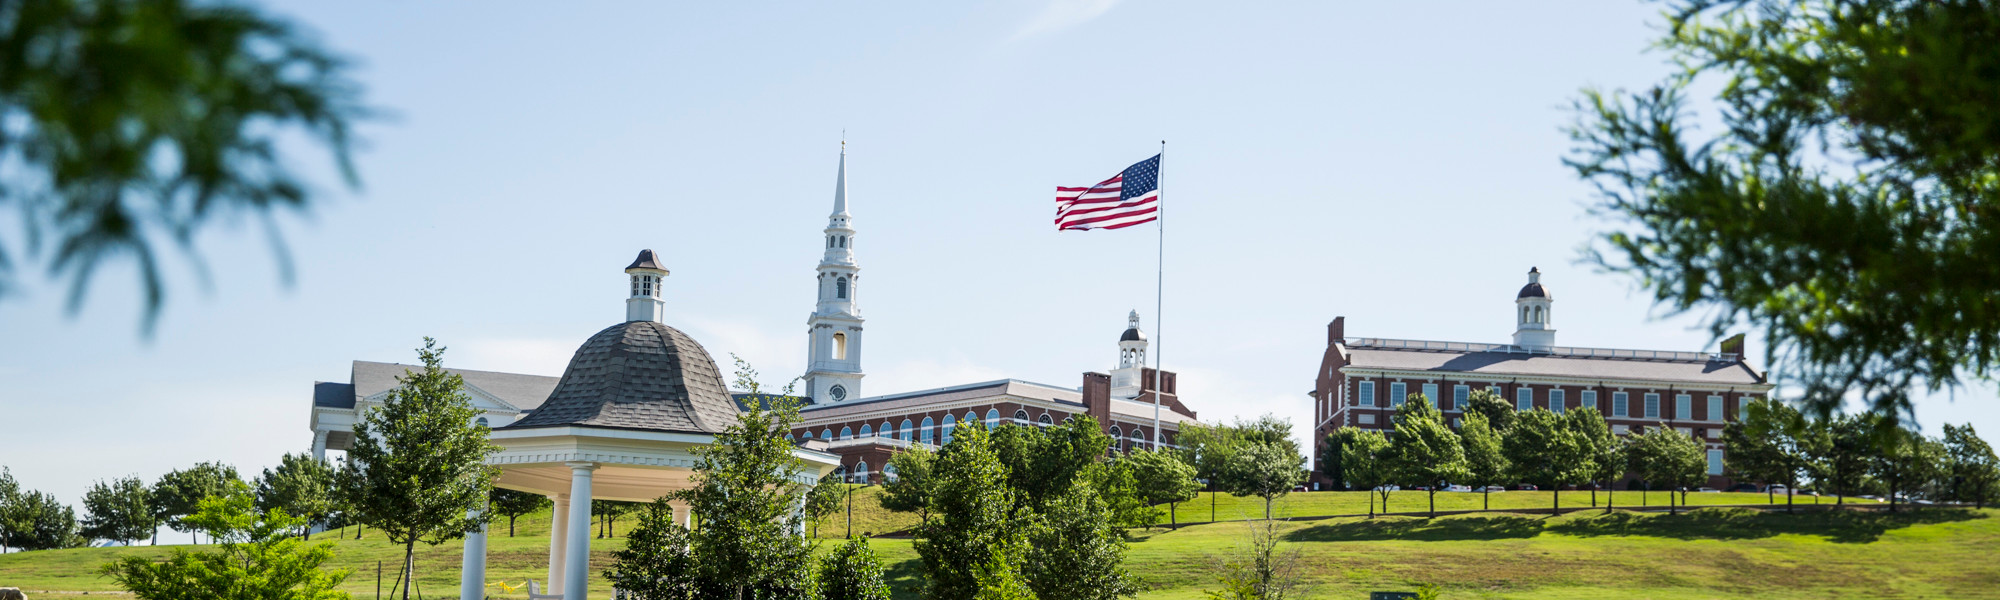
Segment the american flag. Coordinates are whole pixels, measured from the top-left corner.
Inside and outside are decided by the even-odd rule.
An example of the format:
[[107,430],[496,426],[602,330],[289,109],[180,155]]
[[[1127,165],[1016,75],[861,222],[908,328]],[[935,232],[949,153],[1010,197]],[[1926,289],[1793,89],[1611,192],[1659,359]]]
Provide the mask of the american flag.
[[1158,181],[1161,156],[1157,155],[1128,167],[1118,175],[1090,187],[1058,187],[1057,199],[1058,210],[1055,222],[1061,230],[1118,229],[1157,220],[1159,212],[1159,196]]

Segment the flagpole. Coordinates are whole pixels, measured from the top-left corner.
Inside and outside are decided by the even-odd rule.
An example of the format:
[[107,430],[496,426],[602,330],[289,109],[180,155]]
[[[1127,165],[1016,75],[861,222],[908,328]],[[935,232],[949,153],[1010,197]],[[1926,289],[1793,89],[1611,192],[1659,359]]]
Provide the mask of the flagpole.
[[1166,142],[1162,139],[1161,146],[1159,168],[1156,181],[1158,197],[1158,252],[1156,260],[1156,298],[1155,329],[1153,353],[1155,365],[1155,373],[1153,433],[1154,452],[1160,451],[1163,439],[1161,431],[1161,400],[1163,375],[1161,359],[1163,340],[1164,202],[1164,155]]

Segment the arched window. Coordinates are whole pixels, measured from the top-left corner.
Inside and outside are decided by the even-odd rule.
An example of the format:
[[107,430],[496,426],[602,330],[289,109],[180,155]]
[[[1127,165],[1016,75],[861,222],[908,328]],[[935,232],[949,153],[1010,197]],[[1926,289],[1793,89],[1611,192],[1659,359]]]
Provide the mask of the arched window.
[[927,416],[922,420],[922,428],[920,432],[920,437],[922,442],[928,444],[934,443],[934,421],[931,417]]
[[1142,449],[1147,447],[1146,445],[1147,441],[1145,436],[1141,431],[1135,430],[1130,433],[1130,438],[1132,443],[1130,447],[1134,449]]
[[809,440],[814,438],[814,433],[806,430],[803,434],[803,439]]
[[859,437],[864,438],[873,437],[873,430],[870,425],[864,424],[860,430]]
[[1067,425],[1073,421],[1073,417],[1066,417],[1063,421],[1063,423]]
[[943,417],[941,427],[941,439],[943,444],[948,444],[951,442],[954,428],[954,415],[947,414]]
[[884,477],[886,481],[896,481],[898,477],[896,471],[894,464],[885,464],[883,471]]
[[986,419],[988,428],[990,429],[998,426],[1000,417],[999,413],[997,409],[990,408],[987,412]]
[[869,476],[869,464],[864,460],[857,463],[854,470],[854,476],[857,483],[867,483]]
[[845,360],[847,357],[847,339],[844,332],[834,334],[832,339],[833,343],[833,356],[835,360]]
[[848,296],[848,283],[847,278],[843,277],[836,280],[836,297],[840,299],[846,299]]
[[1534,309],[1536,323],[1545,323],[1546,319],[1545,310],[1539,306]]
[[821,434],[820,439],[831,441],[835,439],[831,430],[832,429],[828,428],[823,430]]
[[797,440],[793,434],[787,434],[786,439],[788,443],[796,443]]
[[1014,415],[1014,419],[1018,422],[1024,425],[1030,422],[1030,415],[1023,409],[1015,411]]
[[911,441],[915,429],[912,421],[906,418],[901,422],[900,438],[904,441]]
[[1123,435],[1122,430],[1120,427],[1113,425],[1108,432],[1113,439],[1122,439]]
[[[1039,417],[1038,422],[1043,426],[1052,426],[1053,422],[1052,418],[1049,414],[1045,413]],[[1068,422],[1067,418],[1064,422]]]
[[489,427],[489,422],[487,418],[483,416],[476,418],[475,422],[478,426],[485,427]]
[[891,438],[895,438],[893,426],[890,422],[885,420],[879,427],[878,434],[883,437]]
[[968,411],[963,418],[962,422],[969,426],[978,424],[980,420],[976,412],[969,410]]
[[852,429],[849,427],[844,426],[841,432],[839,439],[844,440],[849,440],[853,438]]
[[827,240],[827,247],[831,248],[835,247],[835,236],[828,235]]

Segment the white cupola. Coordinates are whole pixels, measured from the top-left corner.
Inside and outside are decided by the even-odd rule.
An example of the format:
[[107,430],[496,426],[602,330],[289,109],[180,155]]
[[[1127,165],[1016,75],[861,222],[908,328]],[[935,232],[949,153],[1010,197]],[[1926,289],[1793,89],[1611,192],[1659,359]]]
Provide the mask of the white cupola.
[[640,252],[634,262],[625,269],[630,281],[630,295],[627,301],[626,322],[642,321],[663,322],[664,304],[662,297],[662,288],[665,277],[669,275],[669,271],[659,264],[653,251],[648,248]]
[[1119,341],[1119,365],[1111,374],[1111,397],[1118,399],[1129,399],[1138,397],[1143,391],[1143,381],[1147,350],[1149,342],[1140,327],[1140,315],[1134,310],[1128,315],[1128,327],[1121,335]]
[[1515,313],[1517,324],[1513,339],[1514,346],[1528,349],[1546,349],[1555,346],[1554,338],[1555,330],[1551,324],[1552,297],[1541,283],[1539,269],[1532,267],[1528,274],[1528,283],[1517,293]]

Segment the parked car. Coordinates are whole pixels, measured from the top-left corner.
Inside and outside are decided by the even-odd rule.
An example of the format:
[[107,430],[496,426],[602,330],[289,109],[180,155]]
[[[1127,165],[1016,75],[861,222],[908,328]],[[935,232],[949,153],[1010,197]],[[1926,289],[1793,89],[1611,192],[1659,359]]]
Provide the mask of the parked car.
[[1475,491],[1470,486],[1462,485],[1452,485],[1447,487],[1445,491],[1452,492],[1470,492]]
[[1530,484],[1519,484],[1513,489],[1521,491],[1534,491],[1539,490],[1537,486]]
[[1704,487],[1699,487],[1696,491],[1700,493],[1716,493],[1720,491],[1714,488]]
[[1758,486],[1748,483],[1743,483],[1735,485],[1729,489],[1730,492],[1747,493],[1754,493],[1762,491]]
[[1484,491],[1489,492],[1503,492],[1507,490],[1504,486],[1496,485],[1490,485],[1485,487]]
[[1391,485],[1379,486],[1373,489],[1377,492],[1382,492],[1386,491],[1389,492],[1400,491],[1401,488],[1397,485]]
[[1788,490],[1787,486],[1780,484],[1776,485],[1772,485],[1768,487],[1768,493],[1775,494],[1786,494]]

